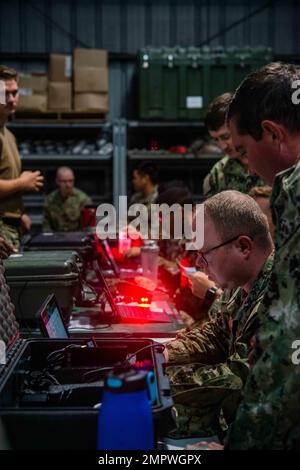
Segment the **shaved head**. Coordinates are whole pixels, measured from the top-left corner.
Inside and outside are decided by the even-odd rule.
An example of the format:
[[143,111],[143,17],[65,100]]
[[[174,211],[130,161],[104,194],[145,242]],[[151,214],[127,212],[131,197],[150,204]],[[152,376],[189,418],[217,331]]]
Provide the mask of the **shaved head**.
[[59,189],[60,193],[63,198],[66,198],[72,194],[74,186],[75,178],[74,173],[72,169],[66,166],[62,166],[57,169],[56,176],[56,183]]
[[56,176],[57,179],[64,178],[66,175],[67,177],[72,176],[74,179],[74,174],[73,170],[69,167],[65,166],[62,166],[57,169]]

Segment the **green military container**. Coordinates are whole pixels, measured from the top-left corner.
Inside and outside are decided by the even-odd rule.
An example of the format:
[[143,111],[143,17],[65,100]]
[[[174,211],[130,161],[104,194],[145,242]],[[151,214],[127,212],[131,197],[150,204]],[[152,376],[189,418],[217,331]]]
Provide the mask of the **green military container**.
[[80,288],[80,278],[82,266],[80,258],[76,252],[67,250],[68,251],[42,251],[28,252],[12,255],[4,261],[5,276],[10,289],[11,300],[15,306],[17,319],[23,325],[35,323],[36,313],[49,294],[54,293],[60,306],[66,322],[68,323],[75,299]]
[[226,49],[221,46],[213,48],[205,46],[201,48],[192,47],[184,48],[178,46],[173,48],[156,48],[148,47],[140,50],[138,55],[139,71],[139,110],[141,119],[176,120],[203,120],[209,104],[215,97],[227,91],[234,91],[244,77],[252,71],[271,61],[272,57],[271,49],[263,47],[252,48],[248,47],[242,48],[231,47]]

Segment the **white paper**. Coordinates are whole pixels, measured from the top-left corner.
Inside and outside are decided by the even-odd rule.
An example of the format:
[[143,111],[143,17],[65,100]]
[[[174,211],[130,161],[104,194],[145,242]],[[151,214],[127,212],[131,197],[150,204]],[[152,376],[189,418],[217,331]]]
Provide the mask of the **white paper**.
[[189,109],[201,109],[203,106],[203,97],[201,96],[187,96],[186,99],[186,107]]
[[71,77],[72,73],[72,57],[71,55],[67,55],[65,58],[65,66],[64,73],[65,77]]

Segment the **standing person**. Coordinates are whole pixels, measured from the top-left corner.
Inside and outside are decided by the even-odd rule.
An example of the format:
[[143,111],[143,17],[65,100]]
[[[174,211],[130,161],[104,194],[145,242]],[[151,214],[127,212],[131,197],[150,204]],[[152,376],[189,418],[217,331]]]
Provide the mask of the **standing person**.
[[251,188],[249,194],[257,203],[261,209],[262,211],[266,216],[268,220],[270,232],[273,239],[274,239],[275,233],[275,229],[272,218],[271,206],[270,205],[270,200],[272,192],[272,188],[269,186],[264,186],[266,187],[260,186],[262,187],[255,187]]
[[2,236],[6,241],[11,242],[17,250],[20,244],[20,234],[22,229],[26,231],[30,230],[31,222],[29,218],[23,211],[22,196],[23,192],[39,191],[43,184],[43,177],[39,171],[21,171],[21,162],[15,138],[11,132],[6,127],[6,123],[9,117],[13,115],[16,111],[19,97],[18,82],[18,76],[16,71],[5,66],[0,65],[0,81],[4,82],[6,104],[0,104],[0,216],[2,223],[0,228]]
[[233,95],[230,93],[225,93],[217,97],[211,102],[206,115],[205,123],[210,135],[215,141],[218,146],[225,156],[214,165],[204,180],[203,187],[203,193],[206,198],[225,190],[236,190],[247,194],[253,186],[264,186],[267,184],[257,176],[250,175],[248,171],[248,160],[246,156],[242,156],[236,150],[232,141],[230,130],[226,123],[226,112]]
[[85,193],[74,186],[75,178],[73,170],[68,167],[58,167],[56,175],[56,182],[58,189],[49,194],[45,202],[43,220],[43,231],[76,231],[81,229],[81,216],[84,206],[91,204],[91,200]]
[[250,170],[257,172],[273,187],[271,202],[272,213],[275,226],[275,261],[270,283],[259,316],[260,322],[254,354],[256,361],[249,376],[244,392],[244,398],[239,408],[236,419],[226,440],[226,448],[231,449],[300,449],[300,434],[299,430],[300,416],[300,366],[297,360],[295,347],[300,338],[300,160],[300,107],[294,99],[295,87],[300,79],[300,70],[291,64],[272,63],[249,75],[238,88],[229,107],[228,120],[234,144],[241,154],[248,156]]

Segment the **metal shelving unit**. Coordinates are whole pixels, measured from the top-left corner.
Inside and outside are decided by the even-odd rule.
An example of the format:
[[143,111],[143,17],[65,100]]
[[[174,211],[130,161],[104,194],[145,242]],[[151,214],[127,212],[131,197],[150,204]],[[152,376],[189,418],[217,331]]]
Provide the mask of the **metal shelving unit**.
[[[171,180],[183,180],[192,192],[196,201],[202,200],[202,186],[204,178],[214,164],[220,159],[221,155],[215,154],[202,154],[198,156],[192,153],[181,154],[169,152],[166,149],[173,145],[182,144],[189,147],[192,141],[204,136],[205,130],[204,122],[193,121],[171,122],[145,121],[127,121],[126,145],[127,163],[127,174],[123,176],[126,178],[129,189],[132,170],[139,161],[146,160],[153,160],[157,165],[161,182]],[[158,144],[159,150],[151,151],[147,150],[152,140]],[[142,144],[144,148],[139,148]]]
[[7,125],[15,135],[18,143],[22,141],[56,139],[63,141],[72,138],[78,140],[86,138],[87,140],[100,138],[104,131],[110,135],[114,150],[112,154],[102,155],[90,153],[91,155],[43,153],[35,152],[28,154],[21,155],[23,170],[40,170],[44,176],[45,180],[43,192],[39,194],[24,194],[23,198],[26,211],[30,214],[34,224],[38,225],[41,223],[43,206],[46,194],[50,193],[55,187],[55,175],[57,167],[63,165],[70,166],[74,170],[76,177],[76,185],[91,196],[94,203],[111,202],[116,199],[115,193],[119,192],[118,183],[114,177],[114,168],[118,151],[113,140],[115,136],[114,123],[107,122],[103,123],[76,123],[72,122],[52,123],[43,122],[39,123],[12,121]]

